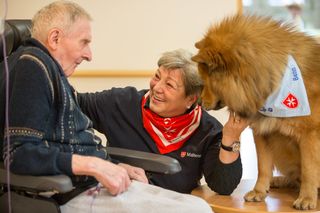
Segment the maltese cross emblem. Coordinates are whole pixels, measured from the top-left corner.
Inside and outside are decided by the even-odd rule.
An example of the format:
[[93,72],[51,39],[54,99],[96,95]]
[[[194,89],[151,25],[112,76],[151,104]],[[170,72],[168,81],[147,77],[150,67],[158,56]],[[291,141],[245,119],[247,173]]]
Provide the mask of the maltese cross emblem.
[[282,102],[285,106],[291,109],[297,108],[299,103],[298,100],[293,94],[289,93],[288,95]]
[[186,151],[182,151],[180,155],[182,158],[186,156]]

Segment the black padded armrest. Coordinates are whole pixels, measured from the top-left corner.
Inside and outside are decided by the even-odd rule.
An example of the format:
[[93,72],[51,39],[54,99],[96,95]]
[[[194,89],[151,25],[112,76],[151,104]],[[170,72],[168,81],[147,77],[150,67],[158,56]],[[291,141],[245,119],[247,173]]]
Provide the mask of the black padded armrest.
[[[29,191],[39,192],[40,191],[53,191],[61,193],[65,193],[71,191],[73,188],[72,182],[70,178],[69,177],[65,175],[45,176],[34,176],[22,175],[18,175],[11,173],[10,174],[10,183],[11,187],[17,187],[21,189],[26,189]],[[1,163],[0,168],[0,183],[3,184],[7,184],[7,174],[6,169],[4,169],[3,163]]]
[[[177,160],[167,156],[156,154],[113,147],[108,147],[107,150],[110,155],[121,162],[129,164],[135,166],[140,167],[149,172],[167,174],[173,174],[181,171],[181,167],[179,162]],[[24,189],[27,191],[40,192],[49,191],[53,191],[61,193],[65,193],[71,191],[73,187],[71,179],[67,175],[44,176],[40,176],[18,175],[10,173],[10,183],[11,187],[15,187],[20,189]],[[0,184],[7,184],[7,173],[2,161],[0,164]]]
[[179,162],[175,159],[167,156],[139,151],[125,149],[121,148],[113,147],[107,147],[107,152],[111,157],[112,158],[119,160],[121,162],[125,163],[142,168],[146,171],[156,173],[169,174],[173,174],[181,171],[181,167]]
[[[10,20],[5,20],[5,29],[4,33],[6,44],[6,55],[9,55],[17,49],[21,44],[26,39],[31,37],[31,30],[30,32],[31,24],[31,20],[29,19],[14,19]],[[3,52],[3,42],[1,38],[0,41],[0,62],[2,61],[4,57]]]

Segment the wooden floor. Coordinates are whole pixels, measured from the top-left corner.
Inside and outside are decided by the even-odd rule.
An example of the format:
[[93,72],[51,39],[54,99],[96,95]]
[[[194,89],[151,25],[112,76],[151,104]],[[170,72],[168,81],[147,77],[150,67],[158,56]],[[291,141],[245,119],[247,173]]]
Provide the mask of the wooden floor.
[[209,189],[208,185],[204,185],[194,190],[191,194],[201,197],[207,201],[210,205],[215,213],[237,213],[241,212],[246,213],[253,213],[276,212],[288,213],[295,212],[320,212],[320,199],[318,202],[317,209],[312,211],[307,211],[295,210],[292,206],[293,202],[298,196],[298,192],[291,189],[271,189],[269,193],[264,202],[245,202],[243,197],[246,193],[252,189],[255,183],[255,180],[242,180],[237,189],[233,192],[231,196],[226,196],[218,195]]

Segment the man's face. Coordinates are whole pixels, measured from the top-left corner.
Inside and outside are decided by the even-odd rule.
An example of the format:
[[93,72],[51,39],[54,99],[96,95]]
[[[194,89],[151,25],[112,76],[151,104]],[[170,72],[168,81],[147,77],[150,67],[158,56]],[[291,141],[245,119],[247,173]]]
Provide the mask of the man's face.
[[85,19],[80,19],[75,22],[67,32],[64,32],[58,44],[57,43],[57,48],[54,54],[55,59],[59,62],[64,72],[67,77],[72,75],[78,65],[84,60],[91,61],[92,55],[91,50],[89,45],[92,39],[90,21]]

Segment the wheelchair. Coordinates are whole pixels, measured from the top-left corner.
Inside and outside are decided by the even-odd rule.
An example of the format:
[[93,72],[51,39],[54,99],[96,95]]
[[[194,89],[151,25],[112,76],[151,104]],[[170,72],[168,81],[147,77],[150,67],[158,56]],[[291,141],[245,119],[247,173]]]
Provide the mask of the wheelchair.
[[[80,193],[98,183],[93,179],[82,184],[74,185],[72,179],[68,176],[64,175],[46,176],[38,176],[16,175],[5,169],[3,162],[0,162],[0,212],[9,212],[9,201],[12,213],[28,212],[37,213],[37,212],[56,213],[61,212],[59,207]],[[181,171],[181,167],[178,161],[170,157],[156,154],[114,147],[106,147],[108,155],[120,162],[143,168],[147,172],[152,173],[173,174]],[[6,55],[13,53],[24,40],[30,36],[31,20],[5,20],[5,30],[3,34],[5,38]],[[1,38],[0,43],[0,63],[4,58],[3,49],[4,45]]]

